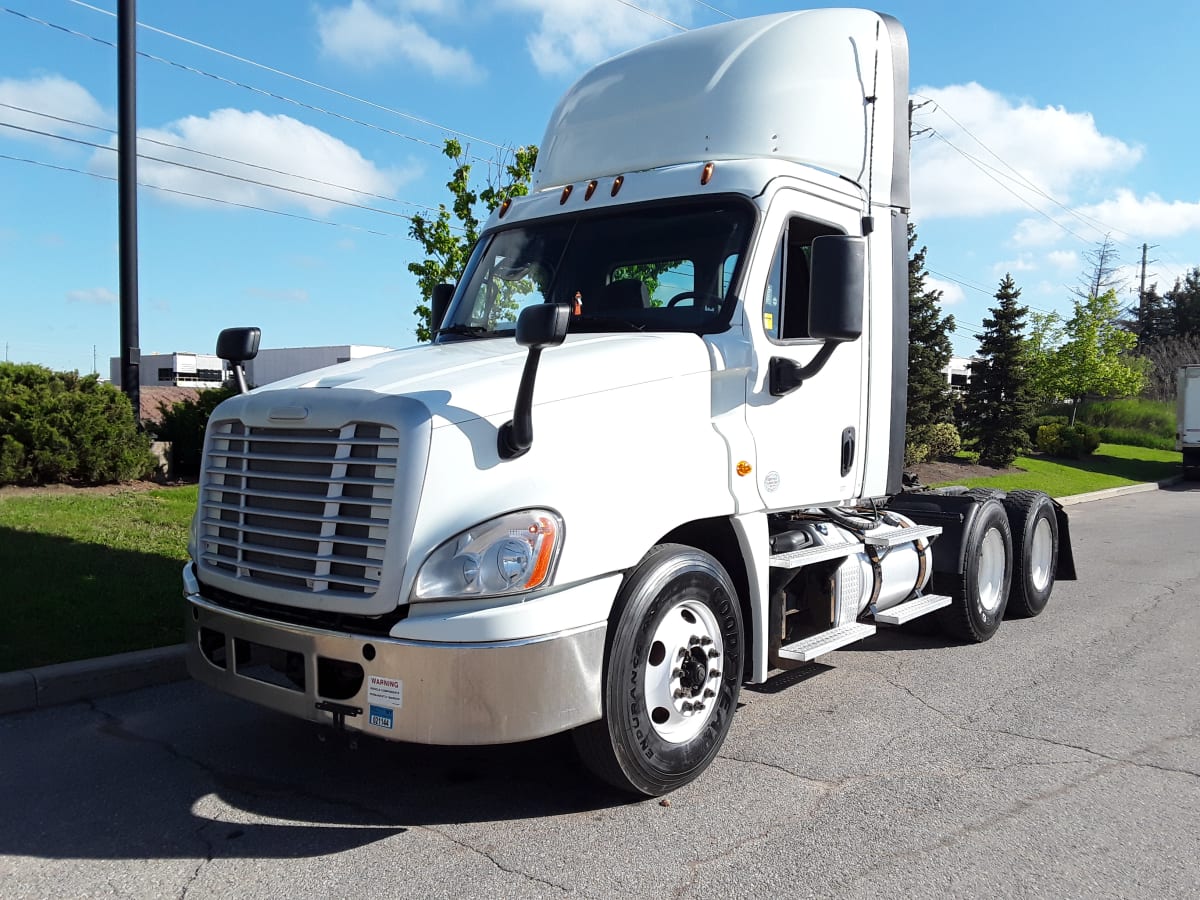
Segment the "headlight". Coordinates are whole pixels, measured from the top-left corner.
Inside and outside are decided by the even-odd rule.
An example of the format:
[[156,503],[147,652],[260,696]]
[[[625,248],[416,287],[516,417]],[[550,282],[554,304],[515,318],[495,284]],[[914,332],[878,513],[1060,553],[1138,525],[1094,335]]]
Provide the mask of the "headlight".
[[441,545],[427,558],[417,575],[412,597],[414,601],[494,596],[525,592],[550,583],[562,540],[563,525],[558,515],[547,510],[535,509],[506,514],[469,529]]

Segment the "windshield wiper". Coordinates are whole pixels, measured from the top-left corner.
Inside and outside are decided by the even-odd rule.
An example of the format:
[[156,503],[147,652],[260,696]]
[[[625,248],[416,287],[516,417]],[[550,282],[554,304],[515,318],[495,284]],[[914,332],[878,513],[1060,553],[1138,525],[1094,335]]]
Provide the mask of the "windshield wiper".
[[491,330],[486,327],[482,326],[462,324],[453,324],[438,329],[436,333],[438,335],[446,334],[475,336],[486,334],[492,334]]

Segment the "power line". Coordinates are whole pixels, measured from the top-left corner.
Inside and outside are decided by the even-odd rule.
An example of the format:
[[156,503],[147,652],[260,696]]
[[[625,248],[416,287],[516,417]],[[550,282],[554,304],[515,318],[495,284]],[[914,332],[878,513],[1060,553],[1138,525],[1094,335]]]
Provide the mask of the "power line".
[[[635,4],[627,0],[616,0],[616,2],[642,13],[682,32],[688,31],[689,29],[660,15]],[[70,2],[76,2],[76,0],[70,0]]]
[[[195,67],[139,50],[136,55],[143,58],[196,74],[270,98],[408,141],[429,147],[441,152],[443,147],[433,142],[324,108]],[[34,23],[115,49],[115,43],[99,37],[56,24],[0,5],[0,10]],[[494,161],[470,154],[463,154],[469,159],[489,165]]]
[[[139,181],[138,186],[162,192],[285,217],[335,227],[345,228],[382,237],[397,237],[407,240],[416,240],[408,236],[388,233],[364,227],[306,216],[300,214],[287,212],[160,186]],[[117,181],[116,177],[65,166],[56,165],[37,160],[0,153],[0,159],[20,162],[58,171],[82,175],[113,182]]]
[[930,128],[931,133],[973,164],[985,175],[1021,202],[1056,226],[1084,243],[1095,243],[1083,237],[1023,197],[1003,182],[989,170],[991,168],[956,146],[935,129]]
[[[471,141],[476,141],[500,150],[507,149],[502,145],[423,118],[328,86],[257,61],[146,23],[138,22],[138,26],[144,29],[297,82],[370,107],[399,116],[422,125],[453,134]],[[115,18],[116,14],[81,0],[66,0],[70,3]]]
[[[265,182],[225,172],[218,171],[146,154],[138,153],[138,158],[254,185],[344,206],[378,213],[411,221],[412,216],[346,200],[341,200],[297,189]],[[1,127],[15,130],[116,153],[116,148],[99,143],[7,123],[0,122]]]
[[[914,109],[919,109],[930,104],[947,117],[989,154],[1016,176],[1014,180],[1051,202],[1080,221],[1105,234],[1122,231],[1096,218],[1082,213],[1062,203],[1052,195],[1043,189],[1005,160],[970,130],[943,105],[937,101],[919,94],[914,94],[927,101]],[[997,170],[963,151],[955,146],[955,149],[980,165],[1005,176]],[[1117,241],[1128,248],[1135,249],[1131,245]],[[924,130],[936,133],[932,127]],[[948,139],[941,135],[944,141],[950,143]]]
[[[376,193],[250,162],[204,151],[182,145],[138,135],[137,140],[210,158],[272,173],[399,204],[411,206],[435,213],[440,212],[437,208],[415,202]],[[107,127],[53,115],[0,101],[0,108],[5,108],[67,124],[115,135],[117,131]],[[2,126],[15,127],[9,123],[0,122]],[[63,137],[52,133],[52,137]],[[151,160],[155,157],[143,157]]]
[[717,8],[701,0],[693,0],[699,5],[730,20],[736,20],[736,17]]

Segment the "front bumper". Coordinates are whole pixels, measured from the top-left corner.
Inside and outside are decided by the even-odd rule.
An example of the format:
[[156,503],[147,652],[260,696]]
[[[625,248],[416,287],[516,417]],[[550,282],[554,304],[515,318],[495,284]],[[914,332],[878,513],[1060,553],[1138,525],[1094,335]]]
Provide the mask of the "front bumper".
[[331,724],[342,718],[344,727],[392,740],[445,745],[472,745],[517,742],[550,735],[601,718],[601,682],[606,626],[601,624],[528,639],[465,644],[423,642],[347,634],[275,621],[226,609],[202,597],[189,565],[184,569],[188,670],[194,678],[231,695],[310,721]]

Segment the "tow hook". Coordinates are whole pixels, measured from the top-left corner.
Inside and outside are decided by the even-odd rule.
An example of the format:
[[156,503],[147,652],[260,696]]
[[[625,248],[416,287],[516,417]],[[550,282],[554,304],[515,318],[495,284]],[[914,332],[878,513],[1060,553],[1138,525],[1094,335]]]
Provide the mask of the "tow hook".
[[[315,707],[319,710],[331,713],[333,717],[332,731],[339,735],[347,735],[349,749],[357,749],[357,735],[348,733],[345,727],[345,721],[347,717],[356,717],[362,714],[363,708],[329,701],[316,702]],[[325,741],[326,737],[325,731],[321,729],[318,733],[318,740]]]

